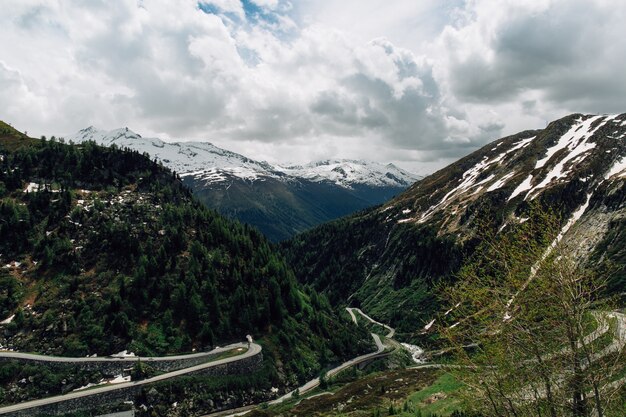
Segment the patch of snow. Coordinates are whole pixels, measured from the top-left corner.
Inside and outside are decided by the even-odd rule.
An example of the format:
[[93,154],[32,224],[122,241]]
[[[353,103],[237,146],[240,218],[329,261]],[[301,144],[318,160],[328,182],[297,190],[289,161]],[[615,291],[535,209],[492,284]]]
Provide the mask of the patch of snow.
[[131,381],[131,376],[126,376],[118,375],[113,378],[108,380],[102,379],[97,383],[89,383],[81,387],[75,389],[72,391],[79,391],[87,389],[93,387],[104,385],[110,385],[124,383]]
[[522,140],[513,145],[505,154],[507,154],[526,147],[528,145],[537,137],[535,136],[525,139]]
[[15,316],[15,313],[7,318],[1,321],[0,322],[1,325],[9,324],[10,323],[14,320]]
[[453,307],[448,310],[444,313],[444,316],[446,316],[450,313],[455,309],[459,307],[461,303],[460,302],[458,303]]
[[118,358],[127,357],[135,357],[135,354],[126,350],[110,355],[112,357],[120,357]]
[[[595,148],[596,144],[588,141],[595,133],[599,129],[616,116],[594,116],[585,120],[579,119],[575,122],[568,132],[561,136],[555,145],[548,149],[545,157],[537,161],[535,169],[543,168],[547,162],[553,158],[559,151],[567,149],[565,154],[544,177],[543,180],[533,187],[530,186],[533,178],[532,174],[514,190],[508,201],[526,191],[524,199],[537,197],[540,192],[554,182],[566,177],[570,172],[566,170],[566,166],[579,163],[587,157],[589,151]],[[598,125],[592,128],[593,123]],[[602,119],[598,124],[597,122]]]
[[37,183],[30,182],[27,186],[23,191],[24,193],[37,192],[39,191],[39,184]]
[[411,209],[404,209],[403,211],[402,209],[402,214],[407,214],[411,212]]
[[531,173],[512,193],[509,197],[507,201],[511,200],[522,193],[531,189],[532,188],[531,184],[533,177]]
[[[516,143],[509,149],[491,159],[486,156],[478,163],[463,174],[460,184],[445,195],[440,202],[431,207],[423,213],[419,221],[421,224],[449,200],[456,195],[461,194],[473,188],[474,188],[473,194],[477,194],[480,190],[480,187],[493,180],[496,175],[491,175],[487,178],[480,181],[476,182],[481,173],[493,165],[498,164],[508,155],[513,152],[525,147],[535,139],[535,136],[529,138],[523,139]],[[492,191],[503,185],[497,183],[492,185]],[[500,181],[508,179],[502,178]]]
[[491,192],[496,190],[500,188],[505,185],[508,180],[509,179],[516,174],[515,173],[514,171],[507,174],[491,185],[487,188],[487,192]]
[[130,382],[131,380],[131,376],[127,376],[117,375],[112,379],[106,382],[109,384],[117,384],[121,383]]
[[437,319],[433,319],[433,320],[424,326],[424,330],[429,330],[435,322],[436,320]]
[[405,219],[401,219],[396,222],[399,224],[410,222],[416,220],[413,218],[403,218]]
[[572,149],[577,146],[580,142],[593,135],[597,129],[603,125],[603,123],[599,124],[593,131],[590,131],[592,124],[604,116],[599,115],[591,117],[585,120],[578,119],[568,132],[561,136],[555,145],[547,149],[546,156],[536,162],[535,169],[543,167],[557,152],[568,147]]
[[615,162],[607,172],[604,176],[605,179],[609,179],[617,174],[620,174],[619,177],[626,175],[624,172],[626,169],[626,157],[623,157],[619,160],[615,161]]
[[539,191],[547,187],[552,182],[566,177],[569,173],[564,170],[565,165],[570,161],[574,162],[577,157],[581,156],[584,158],[583,154],[595,148],[596,144],[586,142],[587,137],[570,150],[570,151],[566,156],[559,161],[545,177],[544,180],[528,191],[526,198],[530,195],[532,199],[537,195]]

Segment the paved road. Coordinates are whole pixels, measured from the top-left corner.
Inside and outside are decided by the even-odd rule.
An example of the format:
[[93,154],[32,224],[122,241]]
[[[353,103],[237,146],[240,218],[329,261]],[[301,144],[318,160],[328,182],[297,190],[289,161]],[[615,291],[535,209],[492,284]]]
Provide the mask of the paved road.
[[373,323],[381,326],[387,329],[390,332],[384,337],[389,338],[393,338],[393,337],[395,333],[395,329],[385,324],[379,322],[375,320],[366,314],[359,308],[353,308],[347,307],[346,309],[350,314],[354,322],[357,323],[357,321],[353,311],[356,311],[361,315],[368,320]]
[[[343,363],[335,368],[327,371],[327,376],[332,376],[350,367],[379,356],[384,356],[385,347],[380,338],[376,333],[370,333],[378,349],[374,352],[359,356]],[[259,406],[257,404],[233,409],[224,410],[206,415],[203,417],[228,417],[241,416],[246,414]],[[395,330],[384,324],[377,322],[357,308],[346,308],[354,323],[358,324],[357,319],[353,311],[354,310],[370,321],[380,325],[391,331],[386,337],[391,337],[395,332]],[[319,386],[319,378],[315,378],[298,388],[301,395]],[[281,403],[291,398],[295,390],[290,392],[272,401],[267,403],[273,405]]]
[[353,322],[358,325],[358,322],[356,316],[355,316],[352,308],[350,308],[346,307],[346,309],[350,315]]
[[111,362],[126,362],[133,363],[138,361],[145,362],[171,361],[206,357],[225,350],[231,350],[227,347],[225,348],[218,348],[208,352],[203,352],[191,354],[166,356],[160,357],[147,357],[131,356],[119,357],[115,356],[97,357],[68,357],[48,356],[44,355],[9,351],[0,351],[0,357],[41,362],[58,363],[65,363],[69,364],[76,363],[88,363]]
[[[381,341],[380,337],[377,334],[371,333],[371,335],[374,340],[377,347],[376,351],[368,354],[362,355],[345,362],[338,366],[326,372],[326,374],[329,378],[350,367],[382,355],[385,349],[385,347]],[[320,381],[318,377],[310,381],[298,388],[299,392],[301,395],[319,386]],[[268,403],[271,405],[278,404],[286,400],[291,398],[295,390],[294,390]]]
[[[143,380],[112,385],[80,391],[72,392],[67,394],[18,404],[6,407],[0,408],[0,414],[4,414],[23,410],[78,398],[88,397],[89,396],[115,390],[144,385],[177,377],[194,372],[225,364],[242,360],[253,356],[261,352],[261,346],[253,342],[245,353],[240,355],[209,362],[167,373]],[[239,343],[216,349],[208,353],[214,354],[238,348],[247,349],[247,343]],[[183,358],[188,358],[188,355],[183,355]],[[89,358],[75,358],[78,359],[91,359]],[[169,361],[173,357],[167,357]],[[116,358],[111,358],[111,360],[116,360]],[[33,355],[39,357],[42,355]],[[141,359],[146,361],[146,358]]]
[[[379,336],[374,333],[370,333],[376,345],[377,349],[375,352],[359,356],[343,363],[335,368],[334,368],[326,372],[327,376],[330,377],[350,367],[379,356],[384,352],[385,348]],[[363,312],[358,308],[346,308],[352,319],[355,324],[358,324],[354,311],[356,311],[371,322],[379,325],[390,331],[385,337],[388,338],[392,338],[395,333],[395,330],[389,326],[376,321]],[[315,378],[297,389],[301,395],[319,386],[319,378]],[[294,390],[268,403],[271,405],[281,403],[286,400],[291,398],[295,390]]]

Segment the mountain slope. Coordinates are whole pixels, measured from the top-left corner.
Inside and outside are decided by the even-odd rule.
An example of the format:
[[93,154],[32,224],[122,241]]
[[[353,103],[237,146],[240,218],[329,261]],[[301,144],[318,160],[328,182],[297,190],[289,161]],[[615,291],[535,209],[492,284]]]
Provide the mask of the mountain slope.
[[126,128],[104,131],[89,127],[67,137],[71,142],[80,143],[91,140],[99,144],[134,149],[141,153],[147,153],[178,173],[184,182],[204,204],[229,217],[235,218],[258,228],[270,239],[276,241],[282,240],[316,225],[383,202],[396,195],[415,181],[417,177],[390,164],[384,165],[372,162],[349,160],[322,161],[304,166],[273,166],[265,162],[259,162],[204,142],[180,142],[168,143],[156,138],[144,138]]
[[433,295],[438,285],[446,285],[470,257],[477,246],[478,231],[487,227],[504,234],[527,220],[535,203],[561,215],[561,237],[576,254],[581,261],[602,269],[612,261],[619,267],[611,279],[612,292],[624,291],[624,257],[626,245],[622,231],[625,216],[626,116],[595,116],[575,114],[551,123],[543,130],[527,131],[498,140],[418,182],[384,206],[328,224],[298,236],[284,244],[285,252],[303,280],[325,293],[337,304],[361,305],[374,316],[392,323],[408,336],[420,335],[438,307]]
[[[147,355],[186,352],[233,340],[242,341],[247,333],[259,338],[270,348],[266,358],[275,365],[268,377],[277,383],[292,384],[316,372],[326,362],[349,356],[366,347],[368,336],[333,314],[324,299],[298,285],[292,271],[264,237],[249,227],[224,218],[201,205],[171,172],[138,153],[100,147],[90,142],[78,146],[35,140],[6,128],[0,133],[0,282],[1,346],[9,348],[61,355],[106,355],[125,350]],[[344,336],[328,340],[333,332]]]

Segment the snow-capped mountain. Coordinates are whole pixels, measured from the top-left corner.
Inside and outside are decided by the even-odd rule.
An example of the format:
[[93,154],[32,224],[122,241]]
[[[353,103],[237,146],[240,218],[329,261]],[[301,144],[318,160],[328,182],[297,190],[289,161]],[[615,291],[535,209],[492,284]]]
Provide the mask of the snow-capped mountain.
[[382,203],[405,189],[420,178],[391,164],[385,165],[373,162],[350,160],[337,160],[316,162],[302,166],[274,166],[266,162],[260,162],[215,146],[207,142],[166,142],[157,138],[145,138],[127,128],[105,131],[89,127],[65,138],[75,143],[92,141],[105,146],[115,146],[149,154],[180,175],[182,179],[206,205],[228,216],[233,217],[257,227],[271,239],[282,240],[313,226],[373,205]]
[[276,178],[282,175],[275,173],[272,166],[264,162],[258,162],[236,153],[225,150],[207,142],[166,142],[158,138],[145,138],[127,128],[122,128],[109,131],[99,130],[93,127],[89,127],[65,138],[76,143],[92,141],[105,146],[115,145],[121,148],[127,148],[148,153],[151,157],[156,158],[171,169],[183,176],[193,175],[199,179],[204,179],[210,182],[219,182],[226,181],[229,176],[250,180],[266,177]]
[[390,186],[394,187],[403,186],[408,186],[415,182],[419,177],[400,168],[390,163],[386,165],[374,162],[359,160],[336,159],[338,160],[328,160],[311,163],[306,165],[282,166],[276,166],[277,169],[289,175],[314,181],[330,181],[338,185],[346,187],[350,187],[355,184],[364,184],[381,187]]
[[193,176],[197,181],[202,181],[207,185],[214,183],[227,182],[234,177],[251,181],[271,178],[289,181],[301,179],[316,182],[329,181],[337,185],[348,188],[358,185],[364,185],[378,187],[407,187],[417,180],[418,176],[401,169],[392,164],[384,165],[379,163],[359,160],[330,160],[315,162],[302,166],[274,166],[266,162],[260,162],[215,146],[207,142],[166,142],[158,138],[145,138],[126,127],[109,131],[99,130],[93,127],[89,127],[65,138],[77,143],[91,140],[105,146],[115,145],[121,148],[127,147],[140,152],[146,152],[183,177]]
[[378,313],[380,318],[396,324],[401,332],[416,334],[430,329],[437,305],[434,289],[453,281],[456,274],[475,256],[484,232],[505,236],[525,226],[541,224],[539,210],[556,213],[558,220],[548,239],[542,242],[547,250],[560,242],[576,261],[607,278],[607,291],[621,295],[626,306],[626,232],[626,113],[619,115],[592,115],[574,114],[552,122],[545,129],[526,131],[497,140],[414,184],[405,191],[378,208],[363,212],[300,235],[285,246],[295,270],[302,271],[300,278],[328,296],[334,303],[350,303]]
[[462,220],[479,202],[489,200],[492,206],[496,203],[507,209],[508,216],[501,218],[501,228],[520,220],[516,213],[533,201],[562,199],[568,210],[567,215],[574,223],[583,215],[597,195],[602,195],[610,184],[621,184],[626,166],[626,115],[583,115],[577,114],[555,121],[544,130],[523,132],[517,135],[501,139],[479,150],[413,186],[397,200],[383,208],[396,214],[390,218],[402,223],[439,223],[443,232],[467,227]]

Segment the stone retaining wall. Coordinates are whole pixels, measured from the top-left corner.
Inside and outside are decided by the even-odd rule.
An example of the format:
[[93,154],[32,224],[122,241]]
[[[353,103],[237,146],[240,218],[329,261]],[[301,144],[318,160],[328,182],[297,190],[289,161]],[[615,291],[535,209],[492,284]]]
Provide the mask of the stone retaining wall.
[[[109,404],[116,404],[126,401],[131,401],[144,390],[148,390],[152,383],[137,385],[84,397],[62,401],[42,406],[11,413],[3,414],[1,416],[14,417],[23,417],[48,415],[56,415],[90,409]],[[259,369],[263,361],[262,351],[257,354],[241,360],[211,367],[187,374],[185,375],[195,375],[199,374],[213,376],[239,375],[251,373]],[[157,384],[165,381],[158,381]]]
[[[136,362],[131,360],[110,360],[82,362],[53,362],[44,360],[40,361],[38,360],[18,358],[0,357],[0,362],[11,361],[29,364],[41,364],[49,367],[53,369],[68,368],[73,368],[79,370],[97,370],[106,375],[115,375],[122,374],[124,370],[132,368]],[[212,360],[222,353],[217,353],[204,356],[170,360],[164,359],[158,360],[154,360],[150,358],[141,358],[142,363],[158,371],[165,372],[169,372],[198,365]]]

